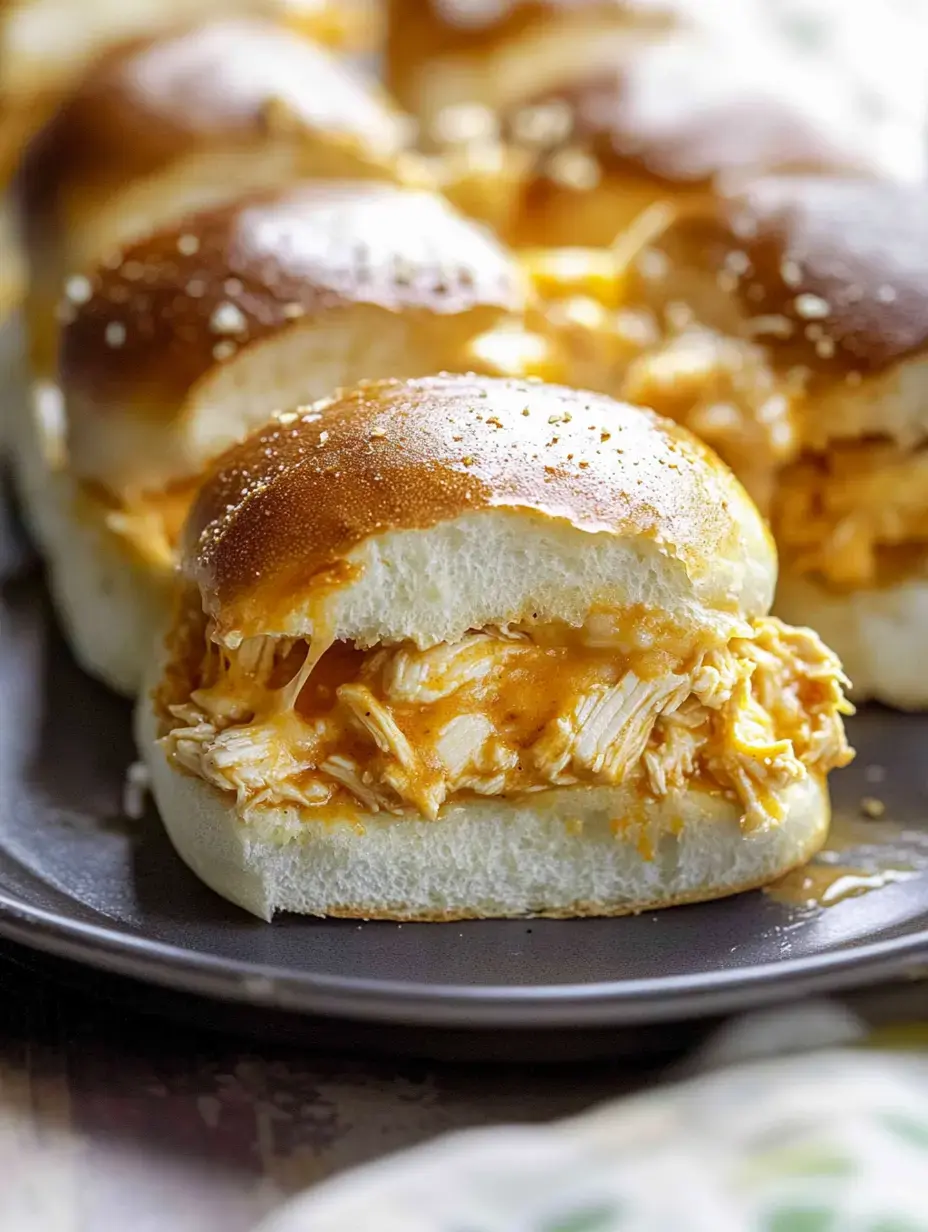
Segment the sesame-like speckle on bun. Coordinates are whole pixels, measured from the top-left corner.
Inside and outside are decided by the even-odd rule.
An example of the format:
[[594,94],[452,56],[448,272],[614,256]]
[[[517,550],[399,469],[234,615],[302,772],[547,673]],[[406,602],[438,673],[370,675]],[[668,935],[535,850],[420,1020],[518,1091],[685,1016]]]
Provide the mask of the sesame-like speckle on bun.
[[758,513],[727,468],[689,433],[649,412],[591,393],[538,383],[443,375],[414,381],[367,383],[308,409],[285,413],[221,459],[194,506],[185,533],[185,566],[224,636],[325,632],[366,642],[407,638],[422,642],[456,639],[468,628],[532,617],[580,621],[598,605],[638,604],[664,609],[697,628],[753,617],[769,606],[776,570],[774,548]]
[[533,162],[518,237],[519,243],[569,243],[572,224],[587,243],[609,244],[642,208],[659,199],[680,202],[712,194],[730,178],[783,173],[882,175],[889,171],[878,135],[855,112],[839,80],[819,82],[813,90],[776,54],[753,55],[738,44],[683,33],[663,43],[644,47],[635,55],[602,69],[581,65],[571,79],[512,108],[503,119],[506,144],[529,154]]
[[794,326],[790,339],[801,348],[803,361],[812,367],[878,371],[926,348],[928,341],[928,191],[922,186],[870,181],[807,177],[765,179],[728,198],[724,207],[725,225],[738,247],[746,253],[751,266],[738,285],[757,311],[784,315]]
[[457,214],[439,196],[373,181],[317,182],[204,213],[138,242],[95,272],[63,333],[60,366],[64,386],[119,409],[143,396],[169,414],[192,384],[216,364],[308,318],[354,304],[371,304],[393,313],[410,312],[451,316],[486,309],[491,315],[523,306],[523,282],[517,265],[501,244]]
[[174,35],[120,49],[99,63],[28,147],[13,190],[30,269],[28,308],[34,367],[50,376],[54,346],[48,335],[55,301],[66,277],[82,273],[126,243],[196,211],[236,200],[247,193],[282,187],[307,178],[377,177],[397,180],[404,172],[410,125],[372,84],[310,41],[267,22],[241,19],[214,22]]
[[470,341],[525,305],[525,278],[516,260],[492,236],[459,214],[439,195],[364,179],[344,182],[315,181],[199,214],[135,243],[87,277],[69,280],[64,307],[70,320],[62,332],[58,370],[67,405],[71,466],[123,496],[190,476],[275,409],[325,396],[335,387],[369,377],[412,376],[468,365],[465,357]]
[[928,336],[928,194],[923,186],[840,176],[779,176],[759,178],[723,194],[708,207],[680,213],[663,231],[642,263],[632,293],[662,303],[681,301],[690,304],[700,321],[729,332],[738,331],[764,344],[774,364],[785,370],[800,370],[826,388],[838,380],[852,392],[866,380],[890,374],[903,362],[925,354]]

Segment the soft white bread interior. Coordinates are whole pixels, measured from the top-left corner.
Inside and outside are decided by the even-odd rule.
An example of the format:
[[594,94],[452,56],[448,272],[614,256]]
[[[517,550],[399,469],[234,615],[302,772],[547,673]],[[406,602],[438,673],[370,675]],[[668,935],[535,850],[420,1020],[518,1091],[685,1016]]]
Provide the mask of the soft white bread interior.
[[826,772],[848,762],[840,665],[814,635],[766,618],[777,567],[764,521],[728,470],[688,432],[648,411],[582,391],[523,381],[444,375],[414,380],[370,382],[275,418],[219,460],[200,488],[183,534],[184,587],[151,694],[139,704],[139,739],[170,836],[189,865],[216,890],[268,919],[276,910],[400,919],[615,914],[719,896],[764,883],[811,856],[828,829]]
[[[44,395],[17,416],[15,461],[28,518],[50,559],[53,587],[81,659],[108,682],[137,688],[140,657],[162,615],[161,593],[169,586],[174,510],[190,497],[190,486],[212,459],[280,406],[311,400],[363,375],[418,374],[452,363],[473,337],[523,305],[524,281],[517,263],[499,244],[434,195],[368,181],[309,185],[192,218],[124,250],[121,261],[100,267],[91,279],[72,279],[71,322],[63,329],[60,396],[49,382],[36,386]],[[64,482],[72,493],[56,524],[47,526],[53,495]],[[57,453],[62,477],[50,473],[48,455]]]
[[443,375],[422,380],[370,382],[268,424],[222,460],[200,492],[185,529],[185,563],[221,636],[232,646],[243,637],[272,635],[351,640],[363,646],[409,639],[421,647],[459,639],[470,629],[519,621],[582,623],[591,610],[643,606],[692,631],[727,635],[769,609],[776,573],[776,554],[759,514],[730,472],[690,434],[653,414],[583,391],[529,382]]
[[75,656],[83,668],[119,693],[132,697],[138,693],[143,672],[167,626],[170,616],[173,588],[173,569],[142,559],[129,543],[107,525],[105,507],[82,496],[79,483],[53,458],[54,426],[37,422],[34,405],[9,419],[9,448],[20,505],[29,531],[45,557],[48,583],[61,626]]
[[199,474],[208,462],[279,408],[307,403],[363,378],[408,377],[465,365],[471,340],[525,307],[527,282],[515,258],[489,234],[459,214],[438,194],[373,181],[311,182],[194,216],[139,241],[77,283],[60,346],[60,373],[67,406],[69,461],[77,473],[125,497]]
[[922,572],[887,587],[836,592],[828,590],[812,578],[793,575],[787,571],[781,574],[776,597],[776,612],[784,621],[813,627],[841,659],[852,685],[854,701],[876,700],[901,709],[918,710],[928,708],[928,664],[925,653],[925,639],[928,626],[928,581]]
[[267,921],[281,910],[321,916],[431,921],[489,917],[617,915],[720,897],[763,885],[809,860],[825,842],[831,813],[824,781],[812,775],[784,792],[785,817],[776,828],[746,837],[739,823],[742,811],[735,803],[699,790],[682,791],[659,801],[644,801],[637,790],[621,788],[562,788],[517,799],[474,799],[447,806],[435,821],[349,811],[342,819],[306,820],[295,807],[274,810],[272,832],[244,824],[233,800],[198,778],[177,773],[157,739],[157,726],[150,699],[143,695],[137,713],[137,736],[164,824],[177,851],[193,872],[218,893]]

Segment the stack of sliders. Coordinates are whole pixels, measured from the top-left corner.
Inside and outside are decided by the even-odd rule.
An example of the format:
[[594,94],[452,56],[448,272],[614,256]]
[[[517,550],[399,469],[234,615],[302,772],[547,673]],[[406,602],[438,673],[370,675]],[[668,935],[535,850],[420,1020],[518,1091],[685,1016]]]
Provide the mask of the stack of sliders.
[[758,511],[726,467],[687,431],[651,413],[597,395],[539,383],[445,376],[366,384],[280,415],[222,458],[204,482],[183,532],[183,569],[187,582],[151,693],[139,702],[138,737],[165,825],[181,857],[213,889],[265,919],[282,910],[322,915],[432,920],[525,915],[612,915],[716,897],[764,884],[809,858],[824,843],[829,816],[826,774],[848,761],[840,665],[814,634],[767,617],[776,577],[775,550]]
[[819,629],[847,665],[857,695],[912,709],[928,706],[928,673],[922,652],[928,611],[928,464],[925,368],[928,340],[928,195],[922,186],[831,178],[778,177],[761,179],[718,197],[713,208],[675,218],[643,247],[625,275],[625,307],[641,317],[642,335],[656,339],[631,363],[600,380],[603,386],[673,416],[701,435],[732,465],[770,519],[783,563],[777,607],[786,617]]
[[[373,23],[362,0],[125,0],[121,3],[105,0],[10,0],[0,6],[0,194],[6,189],[26,145],[96,60],[121,44],[215,17],[246,16],[264,17],[299,31],[307,37],[349,47],[369,47]],[[0,250],[5,254],[0,276],[0,313],[11,308],[20,290],[20,272],[13,262],[13,233],[6,210],[0,205]]]
[[[728,468],[681,426],[607,397],[553,385],[437,371],[555,375],[575,354],[533,297],[546,276],[430,189],[431,175],[408,148],[409,124],[393,104],[282,22],[278,20],[241,14],[178,30],[118,47],[96,63],[30,145],[14,188],[30,271],[25,307],[33,400],[10,410],[14,463],[27,517],[47,558],[52,594],[79,662],[118,691],[139,693],[137,735],[170,836],[184,859],[212,887],[266,919],[279,910],[406,919],[611,914],[709,898],[764,884],[806,860],[825,842],[829,816],[826,775],[848,760],[840,663],[815,635],[769,618],[777,556],[760,514]],[[560,4],[510,5],[515,31],[539,40],[534,64],[555,63],[534,8],[583,39],[607,30],[616,47],[644,46],[669,13],[665,5]],[[665,349],[669,308],[655,281],[635,310],[651,331],[626,364],[596,371],[603,389],[640,380]],[[532,148],[505,234],[534,243],[532,191],[547,156]],[[634,287],[633,267],[612,250],[597,288],[616,300]],[[508,96],[489,102],[504,129],[540,78],[514,75]],[[634,231],[623,250],[640,255],[676,221],[670,212]],[[690,213],[714,220],[715,179]],[[831,152],[809,162],[848,170]],[[542,91],[565,88],[541,72]],[[647,202],[635,196],[623,225]]]
[[[525,287],[521,268],[502,246],[433,193],[373,180],[314,181],[190,216],[131,244],[89,273],[62,329],[58,377],[64,410],[62,438],[22,440],[20,481],[34,521],[43,527],[53,591],[77,656],[87,669],[125,693],[137,690],[143,661],[170,602],[178,531],[203,471],[214,457],[280,407],[314,399],[365,377],[420,375],[471,364],[470,344],[524,307]],[[58,465],[50,469],[43,459],[58,452]]]

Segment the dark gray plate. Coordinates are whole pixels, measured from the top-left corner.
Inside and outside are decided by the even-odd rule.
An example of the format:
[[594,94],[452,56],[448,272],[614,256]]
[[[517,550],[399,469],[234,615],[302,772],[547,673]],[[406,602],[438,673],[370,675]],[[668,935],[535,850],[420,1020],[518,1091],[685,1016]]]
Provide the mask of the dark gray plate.
[[[908,880],[821,911],[792,909],[759,894],[630,919],[568,922],[536,921],[404,926],[284,918],[270,927],[230,906],[203,887],[175,857],[154,815],[133,823],[121,816],[123,772],[132,760],[128,707],[80,674],[54,631],[40,579],[28,561],[11,553],[7,535],[0,611],[0,934],[15,942],[116,973],[207,996],[357,1020],[454,1026],[565,1027],[648,1023],[746,1008],[779,999],[892,977],[928,959],[928,858]],[[857,763],[834,780],[838,810],[857,812],[861,795],[878,793],[866,780],[868,764],[887,766],[887,781],[878,789],[892,817],[912,829],[923,858],[928,851],[928,720],[871,711],[854,720],[851,734],[861,754]]]

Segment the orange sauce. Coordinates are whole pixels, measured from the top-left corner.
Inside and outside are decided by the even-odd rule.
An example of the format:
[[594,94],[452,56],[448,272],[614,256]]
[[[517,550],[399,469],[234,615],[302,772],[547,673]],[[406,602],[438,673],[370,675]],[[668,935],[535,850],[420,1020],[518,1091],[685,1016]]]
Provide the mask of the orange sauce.
[[928,831],[911,829],[886,819],[870,820],[840,814],[834,821],[825,847],[808,865],[793,871],[766,888],[765,892],[778,903],[793,908],[818,909],[830,908],[851,898],[859,897],[911,879],[928,869]]

